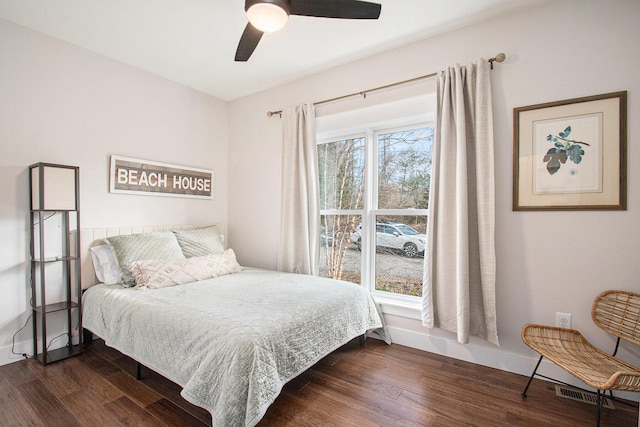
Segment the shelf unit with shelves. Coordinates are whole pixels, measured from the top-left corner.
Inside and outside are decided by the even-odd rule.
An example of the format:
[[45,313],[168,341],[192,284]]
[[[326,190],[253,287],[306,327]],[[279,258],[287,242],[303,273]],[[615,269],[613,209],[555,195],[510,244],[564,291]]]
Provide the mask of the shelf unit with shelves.
[[[44,365],[80,354],[83,346],[82,337],[82,313],[80,271],[80,257],[77,251],[80,246],[79,175],[79,167],[45,163],[37,163],[29,167],[30,205],[30,247],[31,291],[33,322],[34,357]],[[53,341],[66,335],[68,344],[60,348],[48,350]],[[64,330],[61,334],[51,338],[51,329]],[[71,233],[72,228],[77,231],[73,235],[73,243]]]

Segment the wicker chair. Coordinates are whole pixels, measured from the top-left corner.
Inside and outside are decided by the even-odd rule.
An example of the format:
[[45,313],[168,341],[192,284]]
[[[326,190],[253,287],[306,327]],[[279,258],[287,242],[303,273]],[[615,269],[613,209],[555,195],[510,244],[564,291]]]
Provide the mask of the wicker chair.
[[522,341],[541,355],[525,389],[522,394],[524,398],[535,375],[545,378],[552,379],[536,373],[544,356],[545,357],[591,387],[596,388],[597,420],[596,425],[600,425],[601,410],[605,392],[615,390],[640,392],[640,369],[615,357],[621,339],[640,345],[640,294],[626,291],[611,290],[602,293],[596,297],[592,307],[592,319],[598,327],[618,338],[613,356],[593,346],[577,330],[531,324],[524,325],[522,332]]

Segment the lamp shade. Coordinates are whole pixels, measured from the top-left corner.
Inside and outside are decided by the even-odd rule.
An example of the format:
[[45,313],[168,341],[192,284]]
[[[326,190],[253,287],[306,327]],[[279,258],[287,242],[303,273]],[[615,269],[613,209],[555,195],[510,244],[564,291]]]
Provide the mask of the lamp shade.
[[45,163],[37,163],[29,167],[30,171],[31,210],[62,211],[73,211],[78,210],[79,178],[79,168],[74,166],[69,166]]
[[286,3],[281,1],[265,1],[263,2],[253,2],[246,10],[247,17],[252,26],[261,31],[266,33],[278,31],[284,27],[287,23],[289,14]]

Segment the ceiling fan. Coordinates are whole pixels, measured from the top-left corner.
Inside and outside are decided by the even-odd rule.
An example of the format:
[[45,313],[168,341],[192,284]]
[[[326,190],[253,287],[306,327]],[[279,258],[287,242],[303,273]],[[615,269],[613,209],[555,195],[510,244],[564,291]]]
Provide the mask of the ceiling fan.
[[349,19],[379,19],[382,5],[365,1],[353,0],[245,0],[245,8],[249,21],[241,37],[235,56],[235,61],[246,62],[252,54],[264,33],[277,31],[284,27],[290,15],[330,18]]

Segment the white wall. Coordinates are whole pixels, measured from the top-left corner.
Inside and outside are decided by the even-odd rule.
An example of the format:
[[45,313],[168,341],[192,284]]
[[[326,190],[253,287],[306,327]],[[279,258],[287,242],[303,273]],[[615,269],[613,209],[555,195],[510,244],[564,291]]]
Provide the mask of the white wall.
[[[227,222],[227,178],[228,108],[226,103],[206,95],[0,19],[0,183],[0,330],[0,364],[19,359],[10,355],[11,337],[26,320],[30,312],[28,284],[28,165],[41,161],[79,166],[81,182],[81,227]],[[109,158],[112,154],[214,170],[213,200],[109,194]],[[30,325],[16,337],[18,351],[31,353],[31,330]]]
[[[536,357],[521,341],[520,330],[526,322],[553,324],[558,311],[573,314],[573,325],[600,346],[612,349],[612,340],[594,326],[590,318],[590,306],[594,296],[603,290],[614,288],[640,290],[640,205],[640,153],[635,142],[640,138],[640,79],[636,76],[640,65],[637,43],[640,38],[640,2],[633,0],[558,0],[526,11],[455,31],[322,73],[310,78],[230,102],[229,191],[230,243],[243,264],[275,269],[279,242],[281,145],[281,120],[276,116],[268,119],[265,112],[304,102],[322,100],[434,72],[456,63],[468,64],[480,57],[488,58],[500,52],[506,53],[507,60],[492,71],[496,149],[496,178],[497,308],[500,349],[474,339],[469,346],[458,345],[452,335],[423,328],[419,321],[389,307],[384,308],[394,339],[398,342],[507,370],[529,374]],[[512,202],[513,108],[521,106],[617,91],[628,90],[628,211],[512,212]],[[640,365],[640,354],[629,355],[626,346],[622,353]]]

